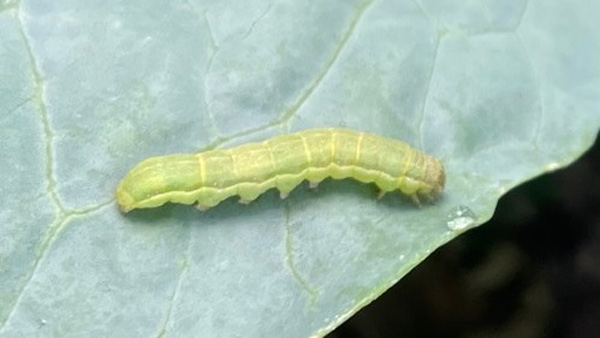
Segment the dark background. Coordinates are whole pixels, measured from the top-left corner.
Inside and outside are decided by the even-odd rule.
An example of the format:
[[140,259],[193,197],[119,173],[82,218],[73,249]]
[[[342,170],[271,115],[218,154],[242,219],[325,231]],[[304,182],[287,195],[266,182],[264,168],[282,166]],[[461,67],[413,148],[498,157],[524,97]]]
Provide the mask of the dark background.
[[600,338],[600,143],[597,139],[593,148],[573,164],[565,169],[539,177],[514,189],[501,198],[493,218],[487,223],[466,233],[439,249],[383,295],[330,334],[328,338],[447,337],[555,337]]

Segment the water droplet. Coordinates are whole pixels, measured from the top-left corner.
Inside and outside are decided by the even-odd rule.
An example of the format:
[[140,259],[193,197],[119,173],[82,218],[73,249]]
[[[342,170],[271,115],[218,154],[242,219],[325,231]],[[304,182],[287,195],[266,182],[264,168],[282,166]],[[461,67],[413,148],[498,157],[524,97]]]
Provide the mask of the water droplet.
[[447,225],[451,230],[456,231],[460,231],[465,229],[473,225],[477,219],[476,215],[469,207],[462,205],[453,208],[448,215]]

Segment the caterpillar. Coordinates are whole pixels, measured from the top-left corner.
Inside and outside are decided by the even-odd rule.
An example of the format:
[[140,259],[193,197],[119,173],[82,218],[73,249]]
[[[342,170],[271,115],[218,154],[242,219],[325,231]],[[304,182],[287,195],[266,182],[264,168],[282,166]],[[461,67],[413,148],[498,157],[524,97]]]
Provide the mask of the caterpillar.
[[374,182],[380,189],[380,196],[395,189],[407,195],[420,206],[419,196],[431,199],[442,192],[445,182],[444,168],[441,162],[401,141],[363,132],[341,128],[318,128],[277,136],[262,142],[245,144],[234,148],[193,153],[180,153],[146,159],[135,166],[122,180],[116,191],[116,199],[121,211],[126,212],[136,208],[151,208],[160,206],[168,202],[188,204],[196,203],[201,210],[214,206],[230,196],[239,195],[241,203],[249,203],[268,189],[277,188],[283,198],[306,178],[313,187],[329,176],[335,179],[353,178],[364,183]]

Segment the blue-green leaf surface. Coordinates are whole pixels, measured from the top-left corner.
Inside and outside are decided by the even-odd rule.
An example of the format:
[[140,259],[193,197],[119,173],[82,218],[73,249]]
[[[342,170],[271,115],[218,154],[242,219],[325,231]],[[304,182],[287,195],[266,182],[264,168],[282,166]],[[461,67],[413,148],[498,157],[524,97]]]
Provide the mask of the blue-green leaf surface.
[[[532,177],[567,165],[583,153],[597,136],[600,119],[600,2],[549,0],[365,0],[331,1],[165,0],[149,1],[0,0],[0,337],[303,337],[324,335],[391,286],[436,248],[465,230],[489,220],[499,197],[512,187]],[[307,127],[344,126],[402,139],[445,161],[448,183],[443,198],[420,208],[395,193],[377,201],[373,187],[350,181],[327,181],[314,192],[302,184],[284,202],[271,190],[247,207],[231,199],[202,214],[190,206],[173,205],[121,215],[114,204],[114,190],[121,177],[137,162],[149,156],[231,146]]]

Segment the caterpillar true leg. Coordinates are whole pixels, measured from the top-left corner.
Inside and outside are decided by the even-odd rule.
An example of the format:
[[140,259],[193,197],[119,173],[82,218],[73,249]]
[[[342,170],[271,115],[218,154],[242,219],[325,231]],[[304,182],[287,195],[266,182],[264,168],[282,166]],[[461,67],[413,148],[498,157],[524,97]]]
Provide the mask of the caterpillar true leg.
[[418,196],[417,193],[414,193],[410,195],[409,196],[414,203],[420,208],[422,207],[422,205]]

